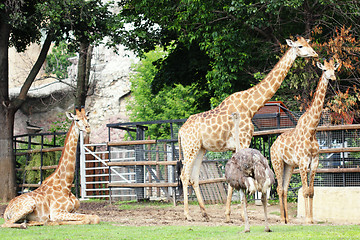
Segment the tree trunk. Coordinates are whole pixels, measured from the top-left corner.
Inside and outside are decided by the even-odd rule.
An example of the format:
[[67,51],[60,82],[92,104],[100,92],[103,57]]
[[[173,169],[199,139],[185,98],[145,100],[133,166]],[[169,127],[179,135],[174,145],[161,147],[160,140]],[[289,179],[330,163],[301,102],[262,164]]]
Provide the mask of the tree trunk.
[[13,149],[12,145],[13,145],[12,139],[13,133],[14,115],[15,113],[12,108],[9,100],[8,87],[8,51],[10,30],[10,26],[4,21],[0,21],[0,127],[1,125],[0,137],[0,200],[7,202],[8,201],[16,196],[16,187],[15,166],[15,162],[14,157],[12,153]]
[[0,133],[0,183],[1,181],[0,188],[0,200],[7,202],[16,196],[16,185],[15,162],[15,158],[13,154],[13,131],[14,117],[15,113],[12,109],[6,108],[3,105],[0,110],[6,114],[0,114],[0,125],[2,129]]
[[78,107],[85,106],[86,99],[89,82],[90,69],[91,65],[92,51],[93,47],[88,44],[90,43],[82,43],[84,42],[80,43],[80,47],[78,65],[78,75],[77,84],[76,95],[75,106]]

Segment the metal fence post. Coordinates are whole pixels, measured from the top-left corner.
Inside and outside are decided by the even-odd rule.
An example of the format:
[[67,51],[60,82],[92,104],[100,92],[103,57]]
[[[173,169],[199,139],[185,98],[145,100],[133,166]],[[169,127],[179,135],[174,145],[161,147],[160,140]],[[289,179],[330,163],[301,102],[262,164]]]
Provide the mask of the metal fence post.
[[80,131],[80,174],[81,182],[80,180],[81,190],[81,199],[84,200],[86,199],[86,176],[85,163],[85,153],[84,144],[83,133],[84,132]]
[[[145,183],[145,175],[144,166],[135,166],[136,179],[136,183]],[[135,148],[135,161],[144,161],[144,145],[136,145]],[[141,125],[137,125],[136,128],[136,140],[144,140],[144,130]],[[137,196],[137,200],[141,200],[144,199],[145,195],[145,193],[144,188],[140,188],[140,187],[135,190]]]

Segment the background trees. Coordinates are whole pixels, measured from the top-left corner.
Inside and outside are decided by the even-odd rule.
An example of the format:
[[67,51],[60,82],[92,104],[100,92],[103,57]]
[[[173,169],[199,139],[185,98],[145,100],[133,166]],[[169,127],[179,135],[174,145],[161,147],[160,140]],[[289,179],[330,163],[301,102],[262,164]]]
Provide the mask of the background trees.
[[[359,26],[357,19],[359,15],[359,4],[355,1],[343,1],[321,0],[316,1],[298,0],[286,1],[282,0],[262,1],[249,1],[245,0],[235,1],[226,0],[216,1],[209,0],[199,1],[170,1],[162,2],[150,0],[124,0],[120,2],[122,9],[121,16],[124,22],[131,24],[127,37],[128,41],[128,47],[139,52],[145,52],[157,45],[165,47],[173,46],[169,54],[162,59],[161,64],[157,65],[160,73],[155,76],[152,86],[153,93],[158,92],[162,87],[181,83],[185,85],[189,85],[188,79],[199,83],[199,87],[208,92],[206,102],[215,106],[228,95],[236,91],[246,89],[256,83],[271,70],[275,63],[285,50],[285,39],[298,34],[311,38],[315,49],[324,57],[334,56],[342,65],[338,75],[341,80],[329,88],[328,99],[332,99],[337,92],[342,92],[347,89],[346,84],[350,87],[349,94],[354,96],[355,92],[349,80],[358,85],[357,61],[359,54],[358,48]],[[283,100],[293,110],[298,110],[307,106],[312,97],[309,93],[313,91],[317,83],[320,71],[314,66],[314,62],[309,63],[302,59],[296,62],[283,86],[273,98]],[[184,66],[181,56],[186,56],[190,50],[192,54],[197,47],[198,57]],[[177,78],[176,69],[191,73],[191,77]],[[199,111],[208,110],[209,106],[205,104],[199,104]],[[347,29],[347,32],[340,29]]]

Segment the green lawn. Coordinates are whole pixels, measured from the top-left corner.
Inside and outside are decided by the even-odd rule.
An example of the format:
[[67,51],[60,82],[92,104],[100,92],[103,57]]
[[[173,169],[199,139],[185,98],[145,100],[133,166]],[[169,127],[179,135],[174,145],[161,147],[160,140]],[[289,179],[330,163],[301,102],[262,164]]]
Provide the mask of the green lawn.
[[[142,227],[128,226],[120,226],[116,224],[108,223],[102,223],[98,225],[56,226],[42,226],[30,227],[26,230],[18,229],[8,229],[0,228],[0,240],[10,239],[29,240],[40,239],[53,240],[57,239],[61,240],[70,239],[68,240],[83,239],[89,240],[112,239],[204,239],[285,239],[360,239],[360,226],[352,225],[339,226],[319,225],[303,225],[305,226],[279,225],[271,226],[273,232],[269,233],[263,232],[264,226],[251,226],[251,233],[243,233],[243,227],[227,226],[208,227],[198,226],[191,227],[185,226],[168,226],[158,227],[146,226]],[[0,224],[4,223],[4,219],[0,219]]]

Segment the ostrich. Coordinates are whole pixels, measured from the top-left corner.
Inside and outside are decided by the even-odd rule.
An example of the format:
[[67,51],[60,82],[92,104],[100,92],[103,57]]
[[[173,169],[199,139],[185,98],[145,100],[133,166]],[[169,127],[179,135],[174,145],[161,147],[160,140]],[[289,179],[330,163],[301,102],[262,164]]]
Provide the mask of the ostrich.
[[267,191],[274,182],[274,174],[271,170],[265,157],[258,150],[249,148],[244,149],[240,149],[240,145],[238,136],[239,122],[239,114],[236,112],[230,115],[234,122],[234,138],[236,142],[236,152],[228,162],[225,167],[225,173],[226,181],[235,189],[240,191],[241,195],[241,200],[243,207],[243,215],[245,222],[245,232],[250,232],[249,222],[246,208],[247,204],[246,194],[253,194],[257,191],[262,192],[261,200],[263,205],[265,218],[265,232],[271,232],[267,218]]

